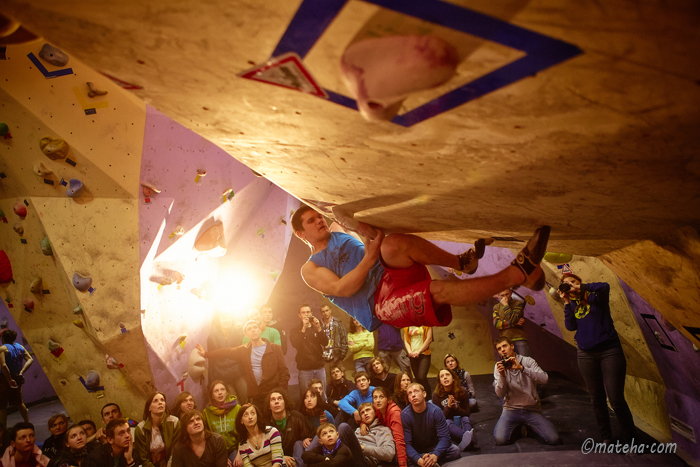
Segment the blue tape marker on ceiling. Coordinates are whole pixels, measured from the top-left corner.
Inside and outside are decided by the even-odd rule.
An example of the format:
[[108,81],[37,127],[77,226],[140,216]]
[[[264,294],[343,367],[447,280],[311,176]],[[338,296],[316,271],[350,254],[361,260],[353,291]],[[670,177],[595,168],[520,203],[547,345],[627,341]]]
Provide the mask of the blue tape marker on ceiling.
[[[364,0],[369,3],[460,31],[525,52],[526,56],[493,71],[404,114],[396,116],[391,122],[408,127],[520,80],[583,53],[577,46],[523,28],[472,10],[438,0],[424,0],[420,2],[408,2],[404,0]],[[288,52],[295,52],[303,59],[349,0],[304,0],[271,56],[276,57]],[[333,102],[357,110],[356,100],[326,89],[329,99]]]
[[47,79],[54,78],[66,75],[74,74],[72,68],[67,68],[51,72],[50,73],[33,53],[29,53],[27,56],[37,68]]

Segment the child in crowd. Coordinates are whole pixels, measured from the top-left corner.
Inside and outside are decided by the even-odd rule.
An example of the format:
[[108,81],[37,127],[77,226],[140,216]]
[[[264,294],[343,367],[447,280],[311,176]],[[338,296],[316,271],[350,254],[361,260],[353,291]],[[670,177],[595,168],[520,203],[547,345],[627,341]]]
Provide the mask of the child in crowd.
[[303,461],[308,465],[317,465],[325,467],[353,467],[353,457],[349,448],[340,441],[337,430],[334,425],[328,423],[324,423],[319,426],[316,433],[319,439],[320,444],[317,448],[307,451],[302,454]]

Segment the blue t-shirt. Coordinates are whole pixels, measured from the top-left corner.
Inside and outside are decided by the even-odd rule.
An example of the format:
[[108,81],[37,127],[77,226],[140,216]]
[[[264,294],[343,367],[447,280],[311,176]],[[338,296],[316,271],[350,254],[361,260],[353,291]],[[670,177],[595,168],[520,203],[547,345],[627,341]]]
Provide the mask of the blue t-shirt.
[[26,351],[22,345],[15,343],[10,344],[4,344],[8,351],[8,357],[5,359],[11,375],[14,376],[18,375],[22,368],[24,364],[24,355]]
[[[324,267],[334,272],[338,277],[342,277],[357,267],[364,257],[364,244],[350,235],[340,232],[332,232],[327,247],[309,258],[317,266]],[[381,324],[374,314],[374,295],[378,285],[384,273],[384,268],[378,260],[370,270],[362,286],[356,293],[349,297],[338,297],[324,294],[328,299],[358,321],[366,329],[372,331],[378,328]]]

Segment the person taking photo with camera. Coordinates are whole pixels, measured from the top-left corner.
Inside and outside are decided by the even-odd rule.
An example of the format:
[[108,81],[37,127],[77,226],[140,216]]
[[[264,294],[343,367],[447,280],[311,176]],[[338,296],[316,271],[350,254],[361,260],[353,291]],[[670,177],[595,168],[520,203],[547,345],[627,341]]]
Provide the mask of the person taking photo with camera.
[[632,415],[624,396],[626,369],[626,362],[621,343],[611,317],[609,298],[611,286],[607,283],[583,283],[580,277],[574,274],[566,273],[562,277],[558,292],[565,306],[565,326],[570,331],[576,331],[575,338],[578,347],[577,354],[578,365],[590,395],[601,436],[604,442],[609,443],[613,440],[606,398],[608,399],[622,428],[622,443],[630,443],[635,436],[636,431]]
[[494,437],[496,445],[502,445],[509,444],[514,441],[515,429],[519,426],[525,427],[527,434],[549,445],[559,444],[560,440],[558,433],[553,423],[541,414],[541,402],[537,392],[537,384],[547,384],[549,375],[541,369],[533,358],[519,355],[515,351],[513,343],[507,337],[501,337],[495,341],[494,345],[501,359],[496,363],[494,371],[494,387],[497,396],[504,399],[502,413],[494,429]]

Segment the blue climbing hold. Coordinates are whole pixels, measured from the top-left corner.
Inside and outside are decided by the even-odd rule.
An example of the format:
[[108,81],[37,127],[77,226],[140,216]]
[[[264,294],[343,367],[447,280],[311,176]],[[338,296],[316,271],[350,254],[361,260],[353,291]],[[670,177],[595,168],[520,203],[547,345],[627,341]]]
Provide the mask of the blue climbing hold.
[[66,192],[67,196],[71,197],[75,197],[80,193],[83,188],[83,182],[77,179],[71,179],[69,183],[69,187]]

